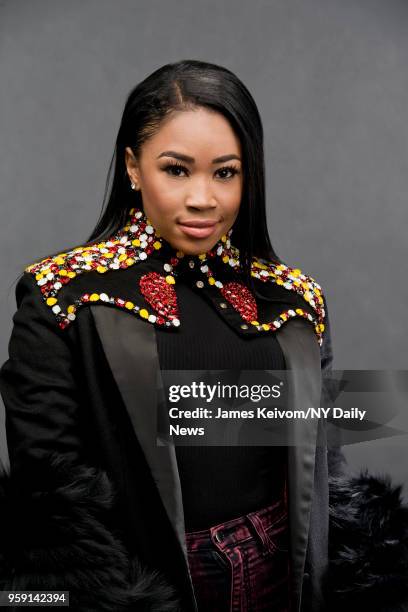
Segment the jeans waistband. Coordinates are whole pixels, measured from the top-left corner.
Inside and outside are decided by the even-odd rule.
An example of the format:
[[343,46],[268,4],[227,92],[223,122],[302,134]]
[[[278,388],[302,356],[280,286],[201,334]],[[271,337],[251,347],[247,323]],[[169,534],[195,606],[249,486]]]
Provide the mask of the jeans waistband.
[[251,525],[260,526],[263,530],[267,531],[281,522],[281,520],[287,516],[287,508],[284,497],[270,505],[261,509],[210,527],[207,529],[185,533],[187,545],[193,542],[202,546],[206,544],[210,545],[214,539],[219,543],[223,542],[226,545],[233,541],[236,543],[245,541],[253,537],[253,530]]

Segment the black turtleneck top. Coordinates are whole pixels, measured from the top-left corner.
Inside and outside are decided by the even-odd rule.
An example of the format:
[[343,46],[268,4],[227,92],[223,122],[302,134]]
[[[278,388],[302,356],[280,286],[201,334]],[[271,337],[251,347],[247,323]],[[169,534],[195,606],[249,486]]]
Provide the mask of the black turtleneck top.
[[[185,525],[187,531],[207,528],[266,506],[282,495],[286,462],[286,447],[263,446],[179,446],[175,446],[183,498]],[[187,268],[177,278],[177,296],[182,325],[176,330],[157,329],[157,342],[161,369],[208,369],[285,370],[284,356],[274,333],[251,335],[245,335],[227,324],[216,304],[191,281]]]

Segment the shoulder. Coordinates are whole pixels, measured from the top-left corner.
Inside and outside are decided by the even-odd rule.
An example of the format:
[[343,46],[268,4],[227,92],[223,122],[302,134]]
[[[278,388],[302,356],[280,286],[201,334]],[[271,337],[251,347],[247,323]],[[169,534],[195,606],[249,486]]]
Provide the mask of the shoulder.
[[315,324],[315,330],[321,339],[325,328],[326,306],[324,293],[322,288],[315,278],[301,270],[300,268],[258,257],[253,257],[251,264],[251,276],[266,284],[272,284],[293,293],[289,294],[302,298],[302,303],[308,305],[307,311],[303,312],[302,308],[288,310],[292,316],[300,315],[308,318],[313,317]]
[[[43,300],[34,277],[29,273],[24,271],[19,278],[15,286],[15,293],[16,309],[12,317],[12,329],[8,344],[9,358],[7,362],[7,370],[15,365],[19,368],[17,377],[23,376],[25,364],[38,368],[48,358],[54,362],[58,355],[69,350],[68,337],[62,333],[55,321],[55,317]],[[4,364],[1,369],[0,379],[4,380]]]
[[253,257],[251,267],[251,274],[255,277],[264,281],[273,280],[276,284],[281,285],[288,289],[303,290],[303,293],[310,291],[317,299],[317,303],[323,303],[323,291],[321,285],[317,282],[315,278],[307,274],[298,267],[293,267],[284,263],[280,263],[257,257]]
[[[122,268],[130,263],[125,246],[121,245],[120,240],[113,237],[104,241],[83,244],[36,261],[25,267],[22,279],[23,288],[31,287],[36,286],[36,297],[38,301],[45,303],[47,310],[51,312],[61,328],[65,327],[69,322],[75,320],[77,307],[81,301],[81,296],[87,293],[83,282],[78,282],[86,276],[86,285],[91,286],[94,277],[104,274],[110,270]],[[31,277],[31,281],[25,280],[27,277]]]
[[[37,288],[37,298],[44,302],[54,316],[60,328],[63,329],[76,319],[78,309],[85,304],[96,302],[105,302],[120,306],[132,303],[126,296],[130,289],[129,277],[123,271],[143,262],[147,256],[142,247],[144,238],[132,238],[129,234],[130,225],[126,225],[115,234],[101,241],[93,241],[56,254],[32,263],[25,268],[24,273],[32,278]],[[160,248],[160,243],[154,241],[148,246],[153,250]]]

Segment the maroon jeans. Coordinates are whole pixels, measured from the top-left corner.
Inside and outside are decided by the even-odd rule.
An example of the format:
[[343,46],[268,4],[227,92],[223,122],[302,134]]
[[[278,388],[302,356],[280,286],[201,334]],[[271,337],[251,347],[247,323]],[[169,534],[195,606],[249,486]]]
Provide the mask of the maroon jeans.
[[287,492],[286,485],[282,499],[267,507],[203,530],[186,533],[187,551],[192,580],[197,601],[199,612],[290,612],[289,539],[289,532],[287,506]]

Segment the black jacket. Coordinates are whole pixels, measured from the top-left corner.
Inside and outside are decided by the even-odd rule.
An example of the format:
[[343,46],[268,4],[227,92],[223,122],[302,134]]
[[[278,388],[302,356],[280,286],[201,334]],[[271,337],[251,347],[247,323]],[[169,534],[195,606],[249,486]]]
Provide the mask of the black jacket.
[[[61,287],[59,303],[67,314],[69,304],[80,304],[80,295],[117,296],[122,302],[97,299],[84,301],[69,324],[38,287],[38,268],[25,271],[16,288],[17,310],[9,346],[9,358],[0,370],[0,390],[6,407],[6,426],[11,470],[1,477],[0,506],[0,589],[69,590],[71,609],[80,611],[115,610],[195,612],[196,606],[183,543],[182,507],[174,449],[149,445],[149,428],[156,426],[149,416],[154,405],[158,361],[154,325],[128,305],[143,307],[137,282],[143,274],[161,270],[162,259],[153,255],[145,261],[100,273],[93,269]],[[315,429],[298,429],[299,439],[308,442],[289,451],[289,470],[292,475],[289,489],[292,560],[296,578],[293,587],[295,610],[310,611],[357,609],[364,604],[377,611],[408,610],[408,520],[406,507],[402,504],[399,486],[366,473],[351,476],[344,471],[344,458],[339,450],[326,448],[324,423],[319,422]],[[321,374],[330,370],[332,359],[330,332],[326,311],[323,343],[319,346],[313,325],[304,316],[288,316],[276,332],[297,387],[309,395],[306,400],[320,401]],[[301,307],[314,314],[296,293],[276,284],[255,280],[259,294],[276,306],[276,313]],[[242,325],[242,315],[234,311],[225,314],[233,324]],[[310,373],[305,384],[300,373],[306,363]],[[203,287],[215,301],[214,286]],[[63,253],[57,265],[65,265]]]

